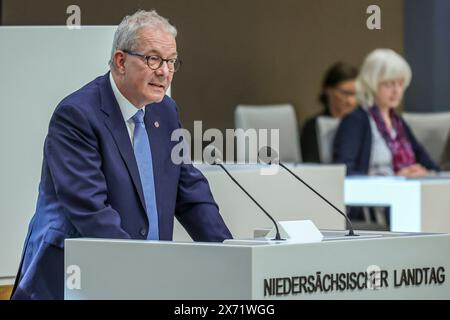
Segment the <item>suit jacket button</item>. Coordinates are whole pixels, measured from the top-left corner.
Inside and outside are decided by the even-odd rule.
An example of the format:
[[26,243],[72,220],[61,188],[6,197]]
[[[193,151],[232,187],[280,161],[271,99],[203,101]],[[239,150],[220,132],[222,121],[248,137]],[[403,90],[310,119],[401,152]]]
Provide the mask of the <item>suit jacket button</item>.
[[140,232],[141,236],[146,236],[147,232],[148,231],[144,228],[140,229]]

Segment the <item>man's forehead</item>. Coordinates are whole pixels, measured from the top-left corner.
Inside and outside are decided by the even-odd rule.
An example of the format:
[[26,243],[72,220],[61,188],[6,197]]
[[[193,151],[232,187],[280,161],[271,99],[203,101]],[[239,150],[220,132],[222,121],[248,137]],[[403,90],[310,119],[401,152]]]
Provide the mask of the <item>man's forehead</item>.
[[172,50],[176,51],[176,41],[174,36],[170,33],[166,31],[160,29],[156,29],[147,27],[148,28],[143,28],[138,31],[138,46],[146,47],[150,46],[155,48],[153,49],[159,49]]

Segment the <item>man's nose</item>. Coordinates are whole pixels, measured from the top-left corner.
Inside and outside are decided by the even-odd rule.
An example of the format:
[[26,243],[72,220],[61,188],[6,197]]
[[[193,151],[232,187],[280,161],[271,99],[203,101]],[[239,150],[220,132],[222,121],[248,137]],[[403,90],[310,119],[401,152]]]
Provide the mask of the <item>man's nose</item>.
[[159,76],[168,76],[170,72],[169,70],[167,61],[163,61],[162,65],[156,70],[156,74]]

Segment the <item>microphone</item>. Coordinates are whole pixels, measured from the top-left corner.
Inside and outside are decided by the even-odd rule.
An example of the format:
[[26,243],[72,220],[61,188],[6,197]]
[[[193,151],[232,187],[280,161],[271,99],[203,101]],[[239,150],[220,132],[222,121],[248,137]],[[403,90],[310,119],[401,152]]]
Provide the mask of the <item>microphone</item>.
[[[282,239],[280,235],[278,226],[276,222],[272,216],[250,195],[240,184],[229,172],[224,166],[222,160],[222,155],[220,151],[216,148],[210,145],[208,145],[205,149],[203,154],[205,159],[207,163],[212,165],[216,165],[222,168],[225,172],[238,187],[257,205],[274,224],[276,230],[276,234],[274,239],[271,240],[276,240],[280,241],[286,239]],[[209,147],[210,151],[208,153],[207,150]]]
[[345,236],[360,236],[354,233],[354,229],[352,224],[350,220],[346,214],[345,214],[339,209],[324,197],[307,183],[297,175],[281,162],[278,156],[277,152],[270,147],[266,147],[266,153],[262,154],[262,147],[258,155],[259,159],[265,163],[271,165],[269,164],[275,163],[279,165],[283,168],[312,191],[324,201],[345,218],[349,226],[349,233]]

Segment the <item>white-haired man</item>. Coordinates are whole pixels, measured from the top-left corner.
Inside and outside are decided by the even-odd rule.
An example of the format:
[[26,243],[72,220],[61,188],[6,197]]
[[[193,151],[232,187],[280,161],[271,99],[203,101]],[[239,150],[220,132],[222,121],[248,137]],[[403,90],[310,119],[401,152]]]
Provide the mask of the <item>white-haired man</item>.
[[44,147],[43,166],[36,211],[31,221],[13,294],[13,299],[62,299],[64,290],[64,240],[68,238],[85,237],[131,239],[172,240],[174,217],[178,219],[195,241],[221,241],[232,236],[220,215],[206,180],[202,174],[189,163],[175,164],[171,159],[171,150],[177,142],[170,139],[172,131],[180,127],[176,103],[165,94],[181,63],[178,57],[176,42],[176,29],[154,11],[148,12],[141,10],[123,19],[115,32],[110,62],[110,72],[97,78],[61,101],[51,119]]

